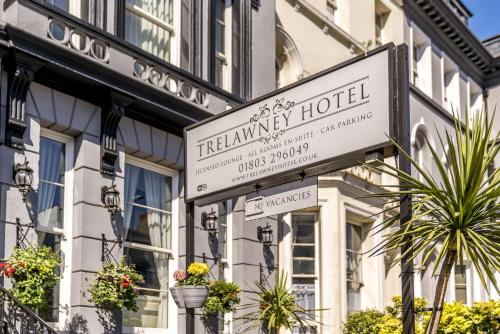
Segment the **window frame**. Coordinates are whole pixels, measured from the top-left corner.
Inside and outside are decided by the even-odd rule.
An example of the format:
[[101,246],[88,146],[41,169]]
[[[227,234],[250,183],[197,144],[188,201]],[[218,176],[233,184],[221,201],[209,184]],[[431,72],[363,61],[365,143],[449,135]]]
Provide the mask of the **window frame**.
[[[360,310],[354,310],[354,312],[359,311],[363,309],[363,296],[365,285],[364,279],[363,262],[363,242],[364,244],[363,236],[363,232],[364,228],[363,223],[354,221],[347,218],[349,212],[356,214],[359,214],[349,209],[350,210],[346,210],[344,233],[344,248],[343,246],[344,255],[347,259],[347,251],[348,253],[347,244],[347,226],[348,224],[360,227],[361,231],[361,248],[359,254],[360,258],[359,273],[360,281],[358,282],[360,286],[359,290],[359,294],[361,299],[360,304]],[[345,273],[343,276],[346,298],[346,313],[349,314],[348,300],[347,297],[348,281],[355,282],[357,281],[347,279],[347,262],[345,262],[344,269]],[[350,250],[349,251],[354,253],[354,251]]]
[[229,92],[232,92],[232,77],[231,73],[232,63],[232,31],[233,33],[232,21],[233,15],[232,0],[223,0],[225,5],[224,18],[224,53],[219,52],[216,48],[215,38],[217,21],[216,14],[215,3],[212,1],[211,19],[212,33],[210,45],[211,43],[211,82],[216,86],[216,72],[217,68],[216,63],[218,61],[222,62],[222,85],[217,86]]
[[[179,237],[178,233],[179,221],[179,172],[175,170],[147,161],[126,154],[125,159],[125,164],[131,165],[167,176],[172,179],[171,227],[172,232],[171,237],[171,249],[165,249],[153,246],[124,241],[122,246],[142,251],[155,252],[160,252],[169,255],[168,268],[169,275],[168,288],[173,287],[175,283],[173,279],[169,279],[171,275],[178,267],[179,256],[178,251],[179,246],[178,243]],[[164,334],[177,333],[177,307],[169,291],[167,291],[168,297],[168,328],[136,327],[128,327],[122,326],[122,331],[124,334],[133,333],[156,334]],[[162,291],[157,289],[139,288],[137,290],[150,291]],[[124,173],[124,183],[127,176]],[[122,209],[124,210],[125,202]]]
[[[169,24],[157,18],[143,10],[139,7],[125,0],[117,0],[122,2],[121,7],[117,10],[116,19],[119,27],[115,33],[118,36],[126,43],[145,52],[151,56],[176,66],[180,66],[180,62],[181,54],[180,50],[181,34],[181,1],[176,0],[172,0],[173,16],[172,24]],[[166,30],[171,34],[170,41],[170,58],[168,61],[133,44],[125,38],[126,16],[127,10],[134,14],[151,22]]]
[[[288,281],[289,287],[293,292],[293,278],[310,278],[314,279],[314,291],[315,297],[314,301],[316,309],[321,309],[321,300],[322,296],[321,285],[321,246],[320,219],[321,215],[319,211],[313,210],[315,211],[295,211],[285,215],[283,221],[288,224],[291,232],[287,242],[285,243],[285,247],[288,248],[289,256],[289,261],[285,268],[288,268],[290,280]],[[293,245],[296,244],[292,242],[293,230],[293,216],[314,216],[314,236],[315,240],[314,245],[315,249],[314,254],[314,275],[306,274],[293,274]],[[321,312],[314,312],[315,319],[321,319]]]
[[[40,128],[40,138],[45,138],[65,144],[64,187],[64,198],[63,227],[43,227],[37,226],[35,231],[56,235],[60,237],[60,251],[62,256],[61,271],[62,277],[59,283],[59,312],[58,321],[52,323],[56,329],[64,329],[66,324],[70,321],[71,308],[72,264],[72,248],[73,224],[73,198],[74,176],[74,138],[70,136],[45,128]],[[62,312],[61,305],[68,307],[67,312]],[[39,145],[39,155],[41,147]],[[39,166],[37,170],[39,176]]]

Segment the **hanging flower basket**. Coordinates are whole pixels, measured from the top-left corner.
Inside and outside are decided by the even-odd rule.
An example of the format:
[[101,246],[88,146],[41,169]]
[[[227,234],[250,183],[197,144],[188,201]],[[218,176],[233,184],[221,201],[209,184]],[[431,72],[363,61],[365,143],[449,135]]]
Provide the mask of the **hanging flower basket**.
[[176,304],[180,308],[199,308],[203,306],[208,295],[208,287],[207,289],[208,282],[207,277],[209,270],[208,265],[204,263],[195,262],[189,265],[187,272],[183,270],[178,270],[174,272],[174,278],[176,281],[176,285],[169,289]]
[[61,261],[60,257],[48,246],[36,246],[38,247],[15,248],[11,256],[0,263],[0,274],[7,278],[11,278],[12,286],[10,291],[20,302],[29,307],[35,309],[39,309],[48,305],[48,294],[57,284],[60,279],[57,268],[60,266]]
[[91,283],[88,289],[91,297],[89,301],[94,303],[98,309],[111,309],[120,310],[123,308],[133,311],[137,311],[138,307],[136,301],[137,298],[136,283],[143,281],[143,277],[136,271],[134,267],[130,265],[123,259],[118,263],[104,263],[94,279]]

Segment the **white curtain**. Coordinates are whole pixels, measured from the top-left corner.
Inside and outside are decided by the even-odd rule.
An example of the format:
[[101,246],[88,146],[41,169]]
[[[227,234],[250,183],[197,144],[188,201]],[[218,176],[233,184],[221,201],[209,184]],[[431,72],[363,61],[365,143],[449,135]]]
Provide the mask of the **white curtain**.
[[[170,61],[170,41],[171,33],[165,28],[160,26],[144,16],[141,16],[127,8],[126,12],[125,39],[129,42],[165,60]],[[127,3],[137,7],[151,16],[171,26],[173,22],[172,17],[172,0],[127,0]]]
[[[168,302],[168,254],[154,252],[153,255],[161,290],[160,295],[160,300],[157,323],[158,328],[167,328]],[[165,176],[150,171],[144,170],[144,176],[146,199],[146,204],[148,207],[161,208],[165,208],[166,195],[166,187]],[[147,220],[148,224],[149,234],[152,246],[163,248],[169,248],[169,228],[166,214],[152,210],[148,210]]]
[[123,224],[123,239],[126,240],[130,226],[132,217],[133,206],[131,204],[134,200],[135,195],[140,173],[140,169],[137,167],[129,165],[126,165],[125,172],[125,210]]
[[315,288],[314,284],[295,284],[291,287],[296,297],[297,304],[306,310],[315,310]]
[[[39,167],[39,179],[41,180],[53,182],[60,182],[59,176],[64,172],[60,170],[63,165],[61,162],[61,153],[63,144],[50,140],[41,139]],[[39,226],[48,226],[59,227],[59,206],[54,203],[56,193],[58,186],[42,182],[39,182],[38,193],[38,202],[37,206],[38,218],[38,222]]]

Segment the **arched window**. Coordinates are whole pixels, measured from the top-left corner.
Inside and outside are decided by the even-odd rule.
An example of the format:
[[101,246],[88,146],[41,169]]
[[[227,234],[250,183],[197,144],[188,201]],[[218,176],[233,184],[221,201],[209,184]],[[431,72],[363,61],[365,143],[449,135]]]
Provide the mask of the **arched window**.
[[303,71],[301,59],[295,44],[291,38],[284,30],[281,26],[277,26],[276,29],[276,88],[280,88],[303,78]]
[[[432,172],[432,154],[430,149],[428,143],[433,146],[433,141],[430,135],[429,129],[423,124],[417,124],[412,132],[413,158],[418,162],[419,166],[427,172]],[[415,169],[415,175],[418,175],[420,180],[422,180],[421,174]]]

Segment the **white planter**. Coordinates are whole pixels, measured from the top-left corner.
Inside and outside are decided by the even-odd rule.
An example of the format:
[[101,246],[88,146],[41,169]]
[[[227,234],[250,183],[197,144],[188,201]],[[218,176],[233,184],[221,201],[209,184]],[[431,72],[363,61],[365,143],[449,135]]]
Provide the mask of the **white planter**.
[[[205,286],[179,286],[181,287],[176,287],[178,294],[182,296],[182,302],[183,300],[182,307],[176,300],[176,304],[180,307],[191,308],[198,308],[202,307],[208,295],[208,288]],[[172,296],[174,296],[174,292],[172,292]],[[180,301],[180,298],[177,299]]]
[[182,287],[171,287],[170,290],[172,297],[179,308],[184,308],[185,306],[183,294]]

